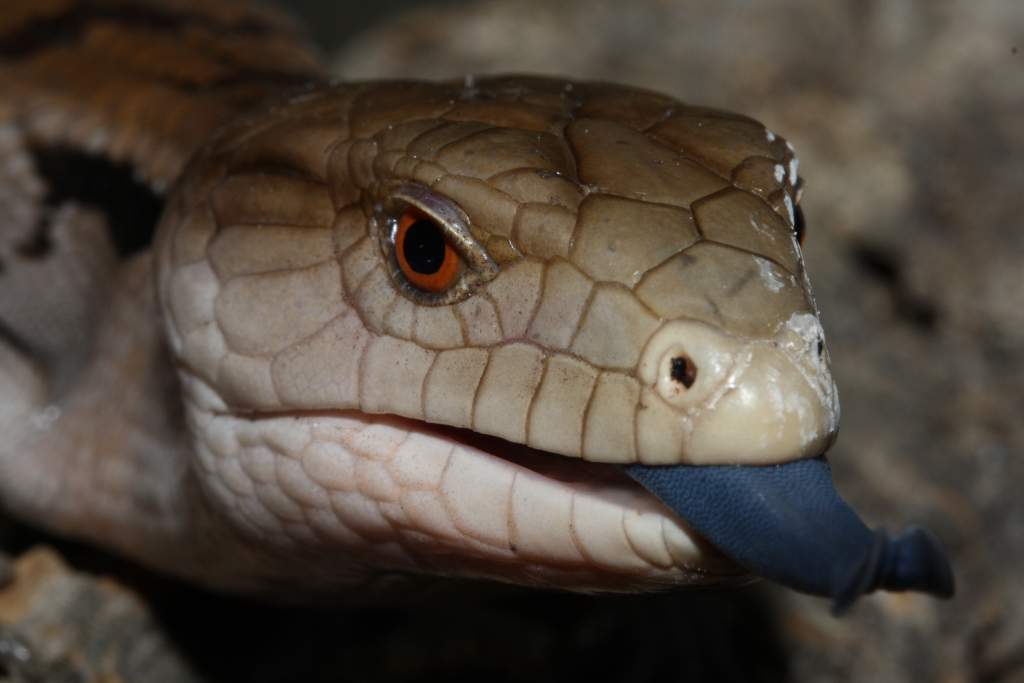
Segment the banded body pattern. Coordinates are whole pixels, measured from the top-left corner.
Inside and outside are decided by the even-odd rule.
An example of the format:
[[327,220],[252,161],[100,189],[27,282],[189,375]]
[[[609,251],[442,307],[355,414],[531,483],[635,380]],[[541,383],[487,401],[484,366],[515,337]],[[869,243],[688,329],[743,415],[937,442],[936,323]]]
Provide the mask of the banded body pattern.
[[[101,540],[116,547],[154,550],[167,541],[149,537],[152,526],[180,529],[184,501],[171,504],[186,456],[179,448],[184,432],[177,389],[156,323],[148,252],[165,193],[192,155],[220,124],[284,92],[305,88],[323,77],[318,56],[289,17],[265,7],[238,1],[11,0],[0,10],[0,428],[5,438],[0,450],[3,507],[40,525]],[[138,519],[140,529],[126,530],[126,519]]]

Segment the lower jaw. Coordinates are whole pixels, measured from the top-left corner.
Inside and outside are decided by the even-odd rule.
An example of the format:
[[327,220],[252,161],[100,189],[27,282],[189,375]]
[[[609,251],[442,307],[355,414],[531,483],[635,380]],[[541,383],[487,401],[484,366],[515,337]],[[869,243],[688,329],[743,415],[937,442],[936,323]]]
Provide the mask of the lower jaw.
[[[419,573],[450,577],[483,578],[507,583],[585,592],[632,592],[742,580],[747,574],[697,535],[675,514],[627,475],[619,465],[590,462],[541,451],[465,429],[445,427],[405,418],[348,411],[301,411],[243,416],[227,413],[196,415],[194,426],[201,434],[204,421],[215,420],[210,433],[236,432],[236,443],[256,443],[256,452],[206,456],[210,460],[232,456],[237,462],[228,469],[246,471],[249,466],[259,494],[261,463],[275,434],[302,432],[303,438],[285,440],[329,445],[351,474],[332,483],[318,476],[301,450],[279,451],[271,469],[297,471],[313,486],[322,486],[329,504],[313,510],[321,525],[307,512],[307,528],[295,537],[271,518],[256,538],[278,557],[265,575],[276,581],[302,580],[308,589],[317,584],[328,591],[343,570],[355,569],[365,576]],[[268,501],[253,501],[255,514],[264,514]],[[253,518],[242,510],[242,526],[253,530]],[[279,494],[293,495],[282,482],[278,482]],[[236,511],[245,507],[237,500],[227,501]]]
[[[426,434],[458,444],[474,454],[515,470],[518,478],[542,482],[543,486],[560,488],[571,501],[575,512],[582,508],[604,519],[610,535],[602,547],[590,550],[582,536],[584,525],[593,531],[601,524],[597,519],[588,524],[578,513],[570,523],[572,540],[582,561],[544,555],[519,546],[510,549],[514,555],[509,565],[510,577],[484,571],[491,578],[521,583],[525,574],[534,584],[588,592],[632,592],[661,589],[681,585],[732,583],[752,580],[749,574],[691,529],[688,524],[627,474],[621,465],[587,461],[544,451],[467,429],[443,426],[388,416],[364,416],[368,419],[397,420],[422,434]],[[650,529],[653,522],[660,526],[660,549],[652,548],[652,543],[641,543],[637,537]],[[461,563],[462,568],[474,563],[465,559]]]
[[[441,427],[409,419],[347,411],[302,412],[243,416],[194,410],[190,420],[198,438],[199,468],[209,479],[206,493],[220,500],[219,514],[235,515],[237,526],[279,560],[267,576],[310,582],[312,575],[338,586],[342,572],[370,577],[391,572],[494,579],[505,582],[582,591],[638,591],[677,585],[731,582],[744,575],[736,563],[798,590],[832,597],[838,610],[872,589],[915,590],[947,597],[954,591],[953,574],[938,542],[925,531],[913,528],[895,538],[869,530],[835,491],[826,459],[815,458],[769,467],[669,467],[598,464],[552,454],[466,430]],[[736,562],[707,543],[693,528],[700,529]],[[629,477],[636,477],[670,505],[670,509]]]

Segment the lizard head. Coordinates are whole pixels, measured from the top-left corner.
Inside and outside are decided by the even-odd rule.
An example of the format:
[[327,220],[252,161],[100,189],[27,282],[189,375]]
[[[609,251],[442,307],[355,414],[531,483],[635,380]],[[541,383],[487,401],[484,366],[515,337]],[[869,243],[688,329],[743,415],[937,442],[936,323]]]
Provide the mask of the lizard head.
[[752,119],[629,88],[530,78],[498,78],[454,84],[392,83],[342,86],[301,96],[225,129],[195,159],[171,197],[157,240],[158,280],[169,346],[177,361],[195,445],[194,473],[211,508],[267,557],[247,567],[254,583],[270,579],[329,585],[358,582],[374,572],[426,572],[586,590],[633,590],[736,578],[743,570],[614,465],[763,465],[804,460],[824,453],[836,434],[839,408],[824,341],[798,243],[798,167],[791,147]]

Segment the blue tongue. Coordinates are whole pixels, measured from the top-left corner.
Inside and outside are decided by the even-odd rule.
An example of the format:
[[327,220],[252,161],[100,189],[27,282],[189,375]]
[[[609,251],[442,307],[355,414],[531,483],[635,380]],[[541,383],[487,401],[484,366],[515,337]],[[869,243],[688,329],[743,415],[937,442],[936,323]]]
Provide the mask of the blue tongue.
[[871,531],[837,493],[832,483],[830,467],[824,456],[769,466],[661,466],[629,465],[624,470],[669,507],[715,547],[749,571],[803,592],[830,597],[836,614],[844,611],[860,596],[876,589],[919,591],[949,598],[955,592],[952,568],[934,536],[922,528],[909,528],[900,536],[890,539],[883,530]]

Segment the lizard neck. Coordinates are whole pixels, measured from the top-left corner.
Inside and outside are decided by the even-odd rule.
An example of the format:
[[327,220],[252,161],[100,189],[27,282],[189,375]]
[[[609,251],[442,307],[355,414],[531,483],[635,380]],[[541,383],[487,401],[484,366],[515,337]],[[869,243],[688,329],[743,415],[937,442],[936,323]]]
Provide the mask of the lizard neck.
[[107,308],[98,315],[93,338],[79,341],[90,348],[89,359],[72,380],[57,377],[26,355],[7,359],[8,379],[30,390],[21,392],[5,414],[4,434],[13,435],[0,450],[0,497],[15,515],[43,523],[55,531],[91,539],[104,539],[119,547],[159,544],[183,533],[190,523],[183,493],[189,478],[188,454],[175,379],[160,336],[148,254],[127,260],[109,282]]
[[[164,190],[174,182],[190,157],[221,125],[268,100],[324,78],[319,58],[295,24],[280,12],[248,2],[180,0],[117,5],[75,0],[55,4],[10,0],[0,32],[0,152],[6,160],[0,178],[9,190],[0,206],[0,466],[0,507],[35,525],[119,549],[169,570],[197,559],[177,557],[183,547],[196,554],[217,543],[195,483],[176,379],[164,347],[153,287],[149,246]],[[121,176],[136,184],[113,182]]]
[[89,349],[88,360],[73,377],[56,379],[50,368],[0,346],[0,396],[4,397],[0,431],[6,438],[0,445],[0,499],[6,512],[61,535],[103,545],[169,574],[189,575],[202,566],[210,576],[218,576],[217,565],[244,563],[258,573],[262,555],[243,538],[220,524],[210,512],[194,473],[190,433],[182,411],[178,381],[165,348],[152,281],[151,255],[144,253],[123,262],[109,282],[107,307],[98,315],[93,338],[81,340]]

